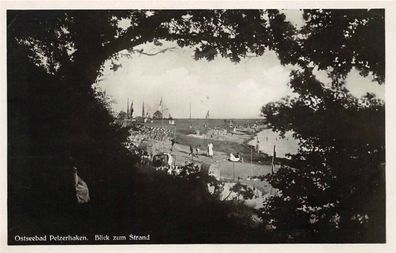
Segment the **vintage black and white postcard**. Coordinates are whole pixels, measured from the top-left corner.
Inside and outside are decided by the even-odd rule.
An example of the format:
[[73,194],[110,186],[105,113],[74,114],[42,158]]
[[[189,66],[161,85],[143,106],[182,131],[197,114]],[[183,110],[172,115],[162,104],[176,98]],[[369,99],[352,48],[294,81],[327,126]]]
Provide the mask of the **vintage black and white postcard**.
[[6,152],[7,214],[6,243],[11,247],[18,245],[183,244],[234,244],[347,243],[384,244],[388,241],[386,211],[386,169],[389,165],[386,160],[385,107],[386,60],[387,9],[382,5],[342,8],[320,7],[267,7],[263,5],[232,7],[213,7],[141,8],[36,8],[5,8],[7,148]]

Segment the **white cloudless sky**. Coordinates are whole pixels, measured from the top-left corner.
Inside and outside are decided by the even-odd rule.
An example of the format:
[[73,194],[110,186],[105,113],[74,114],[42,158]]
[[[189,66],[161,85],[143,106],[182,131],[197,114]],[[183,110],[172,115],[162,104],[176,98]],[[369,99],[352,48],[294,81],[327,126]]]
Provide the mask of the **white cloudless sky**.
[[[262,57],[246,58],[239,63],[233,63],[228,59],[218,57],[211,61],[193,59],[193,48],[177,48],[154,56],[148,56],[135,53],[132,58],[122,57],[118,60],[123,66],[116,71],[109,70],[109,61],[105,65],[105,69],[98,85],[115,101],[112,105],[114,112],[125,111],[128,98],[134,102],[134,116],[141,115],[143,101],[151,115],[157,109],[162,96],[165,105],[168,109],[166,114],[170,113],[174,118],[189,118],[189,103],[191,103],[192,118],[204,118],[209,109],[211,118],[260,118],[260,108],[268,102],[275,101],[287,95],[293,95],[291,90],[288,86],[289,76],[292,66],[282,66],[274,52],[268,50]],[[359,97],[368,92],[373,92],[380,98],[384,99],[384,86],[371,81],[371,77],[363,78],[354,70],[347,76],[347,86],[353,94]],[[168,42],[161,47],[148,44],[140,46],[146,52],[157,52],[164,48],[168,48],[176,45]],[[300,26],[302,25],[301,13],[297,11],[287,11],[286,13],[291,21]],[[326,81],[325,74],[321,73],[318,77],[321,80]]]

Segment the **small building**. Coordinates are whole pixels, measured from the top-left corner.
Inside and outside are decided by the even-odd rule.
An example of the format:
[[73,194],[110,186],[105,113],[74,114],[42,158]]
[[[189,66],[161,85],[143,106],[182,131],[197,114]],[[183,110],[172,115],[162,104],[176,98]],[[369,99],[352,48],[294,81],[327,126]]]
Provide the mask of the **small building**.
[[163,115],[158,109],[155,113],[154,111],[153,118],[154,119],[162,119],[163,117]]

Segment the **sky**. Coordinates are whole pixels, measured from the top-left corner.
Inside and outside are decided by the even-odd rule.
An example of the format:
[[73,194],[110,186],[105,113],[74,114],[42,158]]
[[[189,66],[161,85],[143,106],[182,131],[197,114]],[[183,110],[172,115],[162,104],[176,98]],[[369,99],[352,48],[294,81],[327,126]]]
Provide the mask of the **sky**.
[[[211,61],[193,59],[193,48],[176,48],[153,56],[148,56],[134,53],[131,58],[122,57],[117,61],[123,66],[116,71],[110,70],[108,61],[105,65],[105,69],[98,85],[102,89],[113,99],[112,110],[117,113],[122,110],[126,111],[127,99],[134,102],[134,116],[141,115],[143,101],[146,111],[149,110],[151,114],[159,108],[159,103],[162,98],[166,108],[165,116],[170,113],[174,118],[188,118],[190,103],[192,118],[204,118],[209,109],[210,118],[260,118],[260,108],[268,102],[276,101],[285,96],[293,94],[287,84],[292,66],[282,66],[274,52],[268,51],[262,56],[242,59],[240,63],[233,63],[228,59],[218,57]],[[384,99],[384,87],[372,82],[370,76],[366,78],[361,77],[354,69],[348,76],[346,82],[347,87],[354,95],[359,97],[368,92],[373,92],[380,98]],[[167,42],[162,47],[146,44],[139,47],[145,51],[153,53],[158,52],[162,49],[171,47],[175,45]],[[298,12],[294,11],[287,11],[288,18],[297,25],[301,26],[303,21]],[[324,82],[328,82],[325,72],[316,72],[318,79]]]
[[[140,114],[143,101],[146,109],[150,106],[152,110],[157,110],[162,96],[164,103],[173,117],[180,118],[189,118],[189,106],[191,102],[191,113],[193,118],[204,118],[209,109],[211,118],[259,118],[260,107],[269,101],[273,101],[292,93],[287,84],[290,70],[281,66],[275,54],[270,51],[261,57],[253,58],[247,58],[238,64],[232,63],[229,59],[217,58],[210,62],[203,60],[197,61],[193,59],[193,50],[188,48],[182,49],[178,48],[173,51],[154,56],[134,55],[132,59],[125,59],[119,60],[123,67],[114,72],[108,69],[104,73],[103,80],[100,85],[116,102],[113,106],[114,111],[126,110],[127,98],[134,102],[134,110]],[[160,50],[148,48],[147,51],[155,52]]]

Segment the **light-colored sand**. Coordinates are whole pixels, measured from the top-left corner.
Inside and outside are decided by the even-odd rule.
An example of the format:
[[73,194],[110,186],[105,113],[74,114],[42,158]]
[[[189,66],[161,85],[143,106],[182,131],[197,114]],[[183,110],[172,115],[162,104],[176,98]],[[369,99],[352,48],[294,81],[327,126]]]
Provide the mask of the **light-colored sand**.
[[205,134],[189,134],[188,136],[201,139],[216,140],[233,142],[241,144],[245,142],[250,139],[251,139],[252,135],[253,134],[248,134],[237,129],[236,130],[235,132],[230,132],[225,129],[211,129]]

